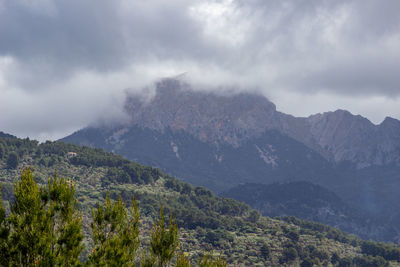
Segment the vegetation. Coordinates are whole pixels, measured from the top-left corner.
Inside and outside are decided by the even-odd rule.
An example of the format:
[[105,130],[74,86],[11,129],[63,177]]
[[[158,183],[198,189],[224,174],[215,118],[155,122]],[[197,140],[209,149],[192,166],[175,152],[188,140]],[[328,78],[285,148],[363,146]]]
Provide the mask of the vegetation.
[[[140,165],[101,150],[55,142],[38,143],[27,139],[4,137],[0,140],[5,155],[0,162],[0,176],[4,201],[0,207],[0,246],[2,266],[10,265],[4,259],[16,259],[9,252],[14,243],[10,242],[12,236],[17,236],[18,225],[26,219],[16,219],[12,222],[11,218],[25,218],[27,213],[17,213],[16,203],[20,203],[18,196],[31,196],[30,209],[37,209],[32,218],[38,236],[43,238],[33,245],[32,257],[42,262],[44,255],[53,255],[53,263],[62,265],[65,259],[54,254],[60,246],[68,246],[62,235],[68,228],[75,231],[74,246],[80,253],[71,250],[71,258],[77,265],[82,264],[103,266],[116,264],[130,266],[134,261],[136,265],[147,266],[161,265],[170,260],[169,265],[188,266],[192,263],[203,266],[218,266],[218,261],[247,266],[276,266],[280,265],[309,266],[348,266],[367,263],[371,266],[399,266],[398,246],[365,241],[334,228],[289,217],[273,219],[261,216],[246,205],[233,200],[216,197],[209,190],[179,181],[157,169]],[[7,168],[7,159],[12,152],[20,156],[16,169]],[[18,186],[23,181],[15,181],[21,172],[30,184],[37,184],[37,190],[32,186]],[[162,205],[173,216],[164,216],[160,211]],[[17,194],[20,189],[26,189],[29,194]],[[46,246],[53,249],[41,250],[36,246]],[[26,166],[30,166],[30,172],[22,172]],[[40,225],[56,226],[41,229]],[[43,215],[45,219],[39,219],[38,213]],[[60,175],[71,179],[59,179]],[[54,178],[54,169],[59,174]],[[107,176],[115,171],[119,174]],[[166,241],[166,246],[159,246]]]
[[139,235],[139,214],[136,201],[132,200],[132,206],[129,213],[121,199],[113,203],[107,195],[104,207],[99,203],[97,209],[92,210],[92,218],[91,229],[94,246],[92,252],[89,256],[89,266],[131,266],[135,264],[136,252],[140,244]]
[[21,174],[21,180],[15,184],[15,199],[11,204],[11,214],[5,219],[3,211],[2,220],[5,232],[1,236],[2,251],[1,257],[3,266],[33,266],[37,265],[44,266],[75,266],[80,265],[79,257],[83,248],[81,244],[83,237],[81,230],[81,220],[76,208],[76,201],[74,197],[75,190],[73,185],[64,179],[58,179],[57,176],[49,180],[46,187],[38,187],[29,168],[28,168]]
[[[6,218],[4,207],[0,206],[1,238],[0,242],[1,246],[0,257],[2,266],[82,266],[79,257],[83,249],[82,241],[83,239],[81,221],[76,209],[74,185],[69,181],[55,177],[49,181],[46,187],[40,186],[34,181],[31,170],[27,168],[23,172],[20,179],[15,183],[15,198],[12,204],[10,215]],[[113,202],[107,195],[104,206],[99,203],[97,209],[92,210],[91,234],[94,243],[94,247],[85,265],[90,266],[136,266],[136,252],[139,247],[139,215],[137,203],[133,198],[130,213],[121,199]],[[167,229],[162,207],[160,213],[160,218],[155,224],[151,233],[150,246],[151,256],[142,260],[146,266],[157,266],[161,267],[169,265],[179,245],[177,222],[170,215],[169,225]],[[176,261],[178,266],[186,265],[190,267],[190,261],[180,254]],[[225,262],[220,258],[216,261],[218,266],[226,266]],[[214,262],[211,256],[205,263]],[[199,261],[200,266],[211,266],[209,265],[202,265],[203,259]]]

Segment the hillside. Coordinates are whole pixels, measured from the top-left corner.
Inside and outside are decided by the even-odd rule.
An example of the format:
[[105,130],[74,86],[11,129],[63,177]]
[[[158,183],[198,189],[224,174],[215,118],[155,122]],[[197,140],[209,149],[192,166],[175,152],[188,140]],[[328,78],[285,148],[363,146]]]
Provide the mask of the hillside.
[[224,191],[227,187],[245,182],[268,183],[279,181],[304,180],[319,182],[321,178],[334,178],[334,170],[331,164],[320,155],[303,144],[274,130],[268,131],[253,139],[245,141],[238,147],[225,144],[215,145],[211,143],[201,141],[184,131],[174,131],[168,128],[161,132],[136,126],[132,126],[128,128],[106,129],[88,128],[66,138],[62,141],[95,147],[100,147],[141,163],[157,167],[182,179],[192,184],[204,186],[218,192]]
[[387,231],[388,227],[377,220],[373,220],[370,216],[350,206],[346,203],[333,192],[323,187],[307,182],[302,181],[298,182],[274,183],[269,185],[261,184],[245,184],[234,187],[221,194],[224,197],[234,198],[236,200],[245,202],[265,216],[273,217],[292,216],[307,220],[320,222],[337,227],[345,231],[354,233],[363,238],[367,239],[372,237],[377,240],[380,236],[390,236],[390,231]]
[[[63,142],[102,148],[143,164],[156,167],[194,185],[204,186],[219,193],[244,183],[266,184],[305,181],[321,186],[336,194],[340,200],[337,204],[343,203],[367,217],[360,225],[351,220],[342,224],[350,226],[343,229],[359,234],[364,231],[364,237],[380,241],[400,242],[400,230],[396,227],[400,222],[400,168],[399,164],[400,152],[400,121],[388,118],[379,125],[375,125],[366,119],[343,110],[318,114],[305,118],[299,118],[277,111],[275,105],[263,96],[255,94],[217,94],[207,91],[194,90],[191,85],[178,79],[164,79],[155,84],[155,96],[145,100],[137,95],[130,94],[126,100],[125,109],[130,121],[118,124],[86,127],[62,139]],[[335,226],[339,226],[334,219],[320,221]],[[374,224],[366,227],[375,231],[365,230],[364,221]]]
[[[281,220],[260,217],[258,213],[251,209],[247,205],[234,200],[217,197],[207,189],[200,187],[194,187],[178,180],[154,168],[141,165],[102,150],[76,146],[59,142],[48,142],[40,144],[36,141],[6,137],[0,139],[0,175],[4,197],[13,200],[12,184],[24,167],[30,165],[38,182],[44,183],[56,170],[58,175],[70,177],[76,185],[80,211],[82,212],[86,234],[88,230],[89,213],[98,201],[103,201],[107,191],[113,199],[120,195],[127,201],[133,194],[138,198],[143,226],[148,229],[158,212],[160,205],[164,202],[165,208],[176,215],[180,228],[183,247],[194,259],[205,249],[220,253],[232,264],[259,266],[270,265],[276,266],[287,262],[294,264],[302,262],[313,262],[318,265],[324,262],[329,265],[333,263],[351,263],[362,264],[372,262],[377,266],[385,266],[384,256],[392,266],[397,266],[400,259],[400,249],[394,246],[364,241],[333,228],[292,218]],[[90,246],[91,241],[87,238],[86,243]]]

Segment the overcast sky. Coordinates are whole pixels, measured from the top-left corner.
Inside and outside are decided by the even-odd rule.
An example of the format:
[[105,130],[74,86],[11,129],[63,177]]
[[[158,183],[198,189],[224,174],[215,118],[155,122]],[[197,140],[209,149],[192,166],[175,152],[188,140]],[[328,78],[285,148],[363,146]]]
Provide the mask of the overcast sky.
[[246,90],[259,90],[276,104],[278,110],[298,116],[303,116],[341,108],[366,117],[378,124],[387,116],[400,118],[400,0],[325,1],[321,0],[232,0],[218,1],[172,0],[0,0],[0,130],[22,137],[37,138],[41,140],[59,138],[96,121],[106,121],[120,118],[125,89],[140,90],[157,78],[176,75],[185,72],[195,82],[207,86],[236,86]]

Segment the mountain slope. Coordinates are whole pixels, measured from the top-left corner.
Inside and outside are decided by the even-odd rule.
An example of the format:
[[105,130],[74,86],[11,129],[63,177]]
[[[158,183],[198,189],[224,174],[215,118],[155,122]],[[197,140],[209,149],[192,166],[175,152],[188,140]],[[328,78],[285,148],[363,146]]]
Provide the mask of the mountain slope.
[[400,163],[400,121],[392,118],[387,118],[379,125],[375,125],[365,118],[353,115],[347,111],[341,110],[314,115],[306,119],[310,125],[310,135],[314,138],[316,143],[336,162],[349,161],[357,165],[358,169],[373,165],[383,165],[394,164],[398,166]]
[[[373,166],[384,166],[392,164],[400,167],[400,121],[392,118],[387,118],[379,125],[375,125],[365,118],[353,115],[347,111],[341,110],[313,115],[307,118],[298,118],[276,111],[275,105],[261,95],[243,93],[230,95],[219,95],[208,92],[194,91],[189,84],[176,79],[164,79],[157,83],[155,95],[150,99],[145,100],[137,95],[129,95],[125,105],[125,110],[131,121],[109,130],[110,142],[119,140],[122,133],[131,127],[136,127],[154,130],[161,133],[167,130],[174,132],[184,132],[202,142],[214,145],[227,145],[237,148],[249,140],[259,137],[269,130],[275,130],[304,144],[318,153],[333,163],[350,162],[358,168]],[[73,139],[77,142],[79,141],[79,130]],[[69,137],[62,139],[68,141]]]
[[[280,265],[287,263],[296,265],[306,260],[312,260],[316,263],[324,264],[346,262],[364,262],[381,261],[385,263],[384,257],[397,267],[400,259],[400,249],[394,246],[363,241],[333,228],[288,217],[285,221],[261,217],[246,205],[233,200],[216,197],[209,190],[184,183],[156,169],[138,164],[99,149],[95,149],[56,142],[40,143],[26,139],[8,138],[0,138],[0,142],[5,149],[6,155],[0,161],[0,178],[3,185],[3,196],[12,200],[12,183],[24,166],[31,166],[38,181],[44,184],[56,169],[59,176],[69,176],[77,188],[77,196],[85,227],[84,232],[88,231],[90,209],[94,207],[98,201],[103,201],[107,191],[113,199],[120,195],[127,200],[133,195],[137,196],[144,227],[146,232],[158,212],[159,207],[163,202],[166,209],[176,214],[181,231],[181,240],[183,249],[190,252],[191,257],[196,258],[204,248],[220,253],[231,263],[249,266]],[[18,153],[19,163],[17,169],[5,169],[5,162],[10,153]],[[90,239],[86,239],[87,244],[90,248]],[[372,252],[380,250],[378,254]]]
[[365,118],[353,115],[347,111],[341,110],[314,115],[307,118],[298,118],[276,111],[275,105],[261,95],[244,93],[229,95],[219,95],[205,92],[193,91],[190,85],[177,79],[165,79],[156,84],[156,95],[150,101],[144,102],[132,94],[127,100],[125,109],[131,119],[131,124],[160,131],[169,128],[174,131],[184,131],[207,143],[225,143],[238,147],[243,141],[259,136],[268,130],[274,129],[303,143],[315,150],[334,162],[349,161],[361,167],[373,165],[400,164],[400,121],[392,118],[387,118],[379,125],[375,125]]
[[367,239],[372,237],[375,239],[391,233],[385,232],[385,228],[377,222],[373,221],[360,211],[350,206],[334,193],[320,186],[307,182],[302,181],[300,182],[274,183],[269,185],[259,184],[246,184],[237,186],[223,193],[222,196],[232,198],[246,203],[266,216],[274,217],[293,216],[303,219],[325,223],[356,234]]
[[[142,128],[135,126],[107,129],[87,128],[64,139],[66,142],[95,147],[100,147],[145,164],[158,167],[193,184],[205,186],[216,191],[223,191],[228,187],[245,181],[250,182],[270,183],[275,181],[290,180],[301,180],[318,181],[322,177],[326,178],[333,177],[334,171],[330,163],[317,153],[295,140],[276,131],[268,131],[255,138],[243,141],[241,145],[236,147],[225,144],[215,145],[201,141],[183,131],[173,131],[168,128],[161,132],[147,128]],[[115,132],[120,134],[115,138]]]
[[[334,193],[349,206],[381,221],[382,227],[389,228],[382,232],[391,233],[380,236],[371,233],[370,239],[400,241],[400,229],[396,228],[400,221],[400,196],[397,192],[400,188],[400,122],[394,119],[387,118],[381,125],[375,125],[360,116],[355,116],[346,111],[341,110],[314,115],[307,118],[298,118],[276,111],[275,105],[262,96],[251,94],[218,95],[213,93],[201,91],[193,91],[190,85],[177,79],[164,79],[157,83],[154,97],[144,100],[136,95],[130,95],[126,102],[125,110],[130,118],[130,122],[85,128],[61,140],[70,143],[103,148],[144,164],[157,167],[195,185],[205,186],[216,192],[221,192],[243,183],[255,183],[268,184],[276,182],[307,181],[325,187]],[[336,225],[334,220],[325,223]]]

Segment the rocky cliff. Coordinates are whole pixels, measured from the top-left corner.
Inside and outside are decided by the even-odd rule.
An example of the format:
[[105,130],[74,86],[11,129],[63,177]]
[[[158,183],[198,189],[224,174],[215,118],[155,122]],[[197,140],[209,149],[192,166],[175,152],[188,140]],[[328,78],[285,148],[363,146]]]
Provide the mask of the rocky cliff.
[[207,92],[193,91],[190,85],[176,79],[165,79],[157,83],[155,96],[149,101],[142,101],[134,96],[127,98],[126,109],[132,119],[130,124],[161,131],[168,128],[174,131],[184,131],[194,136],[203,142],[216,144],[223,143],[238,147],[246,141],[259,136],[268,130],[274,129],[303,143],[329,160],[336,162],[349,161],[353,163],[359,168],[375,165],[400,164],[400,121],[392,118],[387,118],[379,125],[372,124],[369,120],[358,115],[356,116],[344,110],[313,115],[307,118],[299,118],[276,111],[275,105],[262,95],[253,94],[219,95]]

